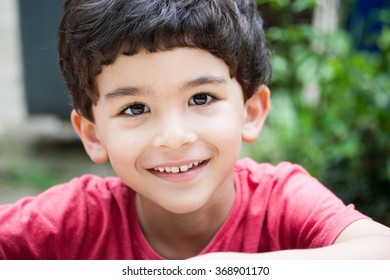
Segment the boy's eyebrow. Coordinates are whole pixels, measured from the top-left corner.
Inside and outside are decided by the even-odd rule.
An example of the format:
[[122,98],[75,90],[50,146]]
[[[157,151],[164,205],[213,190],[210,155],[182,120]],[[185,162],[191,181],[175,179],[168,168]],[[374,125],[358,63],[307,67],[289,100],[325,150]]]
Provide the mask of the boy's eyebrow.
[[212,75],[205,75],[207,76],[202,76],[193,80],[187,82],[182,85],[179,89],[182,90],[194,88],[204,85],[212,84],[211,85],[225,84],[228,82],[227,81],[224,77],[220,77]]
[[[223,77],[221,77],[210,75],[206,75],[184,83],[184,84],[179,87],[179,91],[187,90],[189,89],[198,87],[204,85],[210,85],[226,84],[227,80]],[[120,97],[133,96],[139,95],[143,90],[137,87],[127,86],[129,87],[124,87],[116,89],[108,93],[103,97],[107,100],[112,100]],[[144,94],[149,95],[153,95],[153,93],[149,90]]]
[[112,100],[120,97],[133,96],[134,96],[140,93],[141,90],[139,88],[130,86],[128,87],[124,87],[116,89],[111,92],[108,93],[103,97],[107,100]]

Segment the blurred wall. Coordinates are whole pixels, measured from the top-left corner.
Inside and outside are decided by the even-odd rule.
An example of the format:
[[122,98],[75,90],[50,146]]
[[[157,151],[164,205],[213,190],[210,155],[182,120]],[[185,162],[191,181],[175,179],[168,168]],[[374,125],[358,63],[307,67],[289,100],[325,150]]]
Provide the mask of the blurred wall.
[[[24,140],[47,137],[64,139],[69,137],[72,139],[76,136],[68,121],[69,117],[70,107],[65,88],[57,65],[56,52],[56,33],[62,5],[62,0],[41,0],[37,1],[25,0],[0,0],[0,142],[6,138]],[[50,10],[55,5],[56,13]],[[45,12],[41,7],[46,6]],[[49,37],[48,30],[52,30]],[[35,106],[35,111],[30,107]]]
[[25,0],[18,0],[19,6],[19,10],[23,63],[23,69],[27,110],[30,116],[41,115],[53,115],[68,120],[71,108],[64,81],[58,64],[57,45],[57,34],[62,12],[63,0],[41,0],[37,1]]
[[0,3],[0,83],[0,134],[9,128],[17,126],[26,120],[26,108],[24,100],[24,90],[22,68],[22,62],[20,38],[18,12],[18,2],[14,0],[1,0]]

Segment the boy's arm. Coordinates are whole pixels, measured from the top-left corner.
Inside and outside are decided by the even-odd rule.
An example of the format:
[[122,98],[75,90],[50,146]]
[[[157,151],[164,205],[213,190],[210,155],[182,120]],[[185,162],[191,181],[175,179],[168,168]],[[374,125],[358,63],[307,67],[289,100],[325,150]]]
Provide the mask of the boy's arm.
[[277,259],[333,259],[390,259],[390,228],[376,222],[362,219],[355,222],[350,225],[345,229],[341,233],[335,241],[333,245],[325,247],[312,249],[306,249],[288,250],[265,253],[254,254],[225,252],[208,254],[193,258],[196,259]]

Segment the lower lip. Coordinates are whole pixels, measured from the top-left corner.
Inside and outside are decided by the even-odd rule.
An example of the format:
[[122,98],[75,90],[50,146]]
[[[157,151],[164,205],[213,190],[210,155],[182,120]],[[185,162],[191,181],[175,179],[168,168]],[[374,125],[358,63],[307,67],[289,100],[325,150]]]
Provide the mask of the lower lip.
[[149,170],[152,174],[161,179],[168,181],[177,183],[189,181],[194,180],[205,168],[209,161],[205,161],[200,165],[189,170],[184,172],[173,173],[169,172],[161,172],[153,170]]

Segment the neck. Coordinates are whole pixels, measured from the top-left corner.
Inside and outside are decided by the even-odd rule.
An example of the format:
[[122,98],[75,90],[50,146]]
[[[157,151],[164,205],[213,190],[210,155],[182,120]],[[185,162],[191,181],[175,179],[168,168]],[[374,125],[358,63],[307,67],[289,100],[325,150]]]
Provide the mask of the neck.
[[172,213],[145,199],[138,194],[136,202],[139,221],[144,234],[155,251],[163,257],[170,259],[184,259],[198,255],[207,245],[212,239],[215,234],[226,219],[234,203],[235,192],[234,187],[234,183],[222,190],[219,191],[208,204],[194,212],[183,214],[178,214]]

